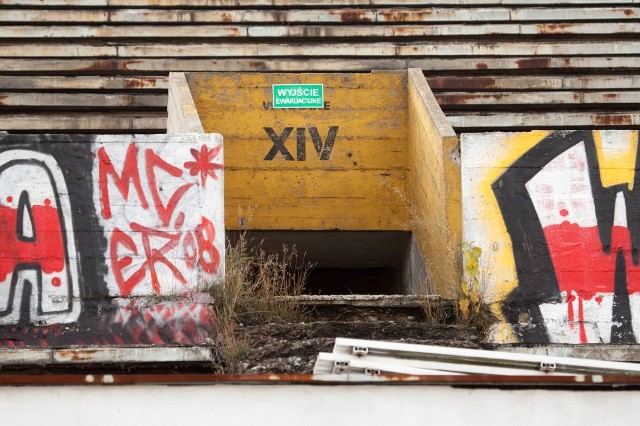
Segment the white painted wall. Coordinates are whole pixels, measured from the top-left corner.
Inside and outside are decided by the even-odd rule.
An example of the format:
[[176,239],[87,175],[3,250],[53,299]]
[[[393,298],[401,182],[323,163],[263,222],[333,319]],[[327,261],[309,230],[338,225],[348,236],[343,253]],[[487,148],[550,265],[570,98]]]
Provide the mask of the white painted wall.
[[635,413],[633,405],[640,395],[637,391],[580,391],[531,389],[525,390],[469,389],[423,385],[223,385],[169,386],[145,385],[102,387],[98,386],[0,387],[0,410],[4,424],[63,426],[84,425],[98,426],[129,425],[187,425],[248,424],[264,426],[353,424],[386,426],[416,424],[435,426],[472,425],[517,426],[632,424]]

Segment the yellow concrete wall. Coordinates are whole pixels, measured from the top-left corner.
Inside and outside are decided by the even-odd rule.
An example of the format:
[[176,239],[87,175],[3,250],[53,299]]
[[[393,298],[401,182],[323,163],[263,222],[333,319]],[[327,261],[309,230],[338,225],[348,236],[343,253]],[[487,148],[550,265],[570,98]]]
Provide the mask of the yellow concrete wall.
[[409,153],[411,176],[408,186],[411,202],[412,228],[426,262],[432,289],[438,294],[453,296],[460,277],[461,264],[459,258],[461,231],[460,188],[460,169],[457,158],[459,152],[457,137],[438,105],[421,71],[417,69],[409,69],[408,75]]
[[[277,230],[406,230],[410,225],[410,216],[403,197],[410,174],[407,145],[408,121],[406,89],[407,73],[391,73],[363,74],[272,74],[248,73],[195,73],[186,75],[205,132],[219,132],[225,137],[225,185],[226,225],[228,229]],[[325,101],[330,104],[324,109],[268,109],[265,104],[272,101],[272,84],[324,83]],[[308,128],[315,127],[323,142],[327,139],[330,126],[338,128],[331,156],[326,160],[321,160],[316,152]],[[293,158],[290,162],[280,152],[271,160],[264,160],[273,145],[265,127],[271,128],[279,136],[287,126],[294,128],[284,145]],[[306,160],[297,161],[296,128],[305,128]]]

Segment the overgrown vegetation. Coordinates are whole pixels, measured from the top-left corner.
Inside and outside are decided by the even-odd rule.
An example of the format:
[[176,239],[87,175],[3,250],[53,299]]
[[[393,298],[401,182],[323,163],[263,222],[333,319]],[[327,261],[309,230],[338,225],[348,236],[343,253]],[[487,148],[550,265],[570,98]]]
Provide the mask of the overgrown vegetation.
[[480,334],[484,335],[495,321],[495,317],[490,308],[483,300],[482,295],[485,285],[480,266],[481,249],[468,243],[462,243],[458,262],[462,262],[462,275],[454,282],[455,288],[455,301],[437,297],[426,299],[422,306],[425,317],[429,322],[466,325],[476,328]]
[[[444,298],[439,296],[427,297],[422,305],[426,322],[438,323],[468,325],[476,328],[481,335],[485,334],[496,319],[489,306],[483,301],[482,294],[485,288],[484,277],[480,267],[480,258],[483,252],[480,248],[463,242],[461,247],[457,248],[448,243],[452,240],[450,230],[446,228],[440,228],[446,236],[443,240],[447,243],[442,245],[443,252],[442,259],[453,259],[454,263],[458,265],[462,264],[462,270],[460,274],[453,274],[447,284],[450,288],[454,289],[454,300]],[[387,179],[382,177],[382,185],[392,192],[397,198],[407,206],[411,219],[406,225],[406,229],[425,231],[433,224],[408,196],[404,191],[391,184]],[[429,264],[427,270],[427,282],[422,287],[428,289],[429,275],[446,276],[446,271],[441,264]]]
[[305,262],[304,256],[299,257],[295,247],[289,248],[284,246],[281,253],[267,253],[260,244],[252,246],[243,233],[236,243],[227,243],[226,254],[225,277],[222,282],[212,284],[207,288],[212,296],[217,319],[218,338],[222,345],[221,354],[224,362],[233,369],[233,364],[240,361],[247,353],[247,344],[238,337],[236,331],[237,324],[259,324],[275,322],[291,322],[303,320],[305,309],[290,296],[298,296],[302,293],[306,279],[312,268],[311,264]]

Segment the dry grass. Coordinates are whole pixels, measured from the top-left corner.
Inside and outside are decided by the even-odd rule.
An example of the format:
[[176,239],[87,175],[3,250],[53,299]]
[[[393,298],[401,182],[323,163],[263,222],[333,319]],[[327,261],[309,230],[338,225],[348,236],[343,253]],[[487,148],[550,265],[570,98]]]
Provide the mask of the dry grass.
[[442,259],[451,259],[455,265],[462,265],[461,272],[447,275],[449,268],[444,266],[446,261],[427,264],[427,281],[420,286],[425,289],[430,289],[429,283],[433,281],[430,276],[448,277],[446,287],[453,290],[453,300],[442,297],[427,297],[422,305],[425,321],[432,323],[468,325],[476,328],[481,335],[485,335],[492,324],[496,322],[496,318],[489,306],[483,300],[483,294],[487,284],[486,277],[480,267],[479,259],[482,253],[480,249],[464,242],[460,248],[448,243],[453,240],[450,229],[427,218],[422,210],[418,208],[409,196],[402,190],[389,183],[386,178],[382,178],[382,185],[394,194],[408,209],[411,219],[405,228],[414,232],[425,234],[430,225],[439,227],[442,235]]
[[223,347],[221,353],[223,360],[230,364],[236,362],[246,354],[246,344],[237,338],[235,331],[237,324],[259,324],[275,322],[289,322],[300,321],[306,312],[291,296],[298,296],[302,293],[306,279],[313,266],[305,262],[304,256],[299,257],[295,248],[283,247],[282,253],[266,253],[261,244],[252,248],[244,233],[235,244],[228,243],[226,250],[225,279],[221,282],[210,285],[208,289],[213,298],[218,328],[218,338]]

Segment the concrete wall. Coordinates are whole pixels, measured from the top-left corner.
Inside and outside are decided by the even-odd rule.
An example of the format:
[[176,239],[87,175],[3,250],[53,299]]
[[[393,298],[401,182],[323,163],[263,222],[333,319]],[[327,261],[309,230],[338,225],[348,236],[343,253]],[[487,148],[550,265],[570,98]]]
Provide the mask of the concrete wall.
[[[372,231],[405,230],[411,222],[403,197],[409,177],[407,126],[406,73],[340,74],[196,73],[186,75],[204,131],[218,131],[224,135],[227,167],[225,193],[227,230],[335,230]],[[325,107],[317,109],[273,109],[272,104],[272,84],[323,83]]]
[[[485,384],[472,386],[457,385],[359,384],[345,385],[316,384],[312,385],[278,383],[270,384],[160,385],[156,384],[99,386],[0,386],[0,405],[5,421],[11,424],[40,424],[44,412],[56,412],[62,405],[69,411],[63,416],[51,416],[47,423],[52,426],[110,426],[125,419],[131,424],[212,424],[213,420],[240,425],[260,424],[266,426],[301,424],[312,426],[348,423],[348,417],[355,417],[369,425],[409,424],[420,422],[435,426],[470,424],[498,426],[511,426],[516,422],[523,426],[549,425],[618,424],[633,424],[634,411],[620,408],[633,405],[637,400],[639,391],[621,386],[614,391],[608,382],[604,391],[557,385],[542,390],[532,384],[525,388],[491,387]],[[34,401],[38,401],[38,409],[33,409]],[[103,376],[95,376],[96,383]],[[172,407],[167,409],[151,407]]]
[[184,73],[170,73],[169,78],[169,86],[167,108],[167,133],[205,133],[201,123]]
[[638,195],[638,131],[593,131],[582,130],[550,132],[462,134],[463,240],[482,249],[480,277],[486,300],[492,302],[503,323],[494,330],[493,339],[498,342],[557,343],[636,343],[640,338],[640,276],[638,267],[640,243],[638,216],[640,207]]
[[219,135],[0,135],[0,346],[37,346],[79,344],[205,343],[213,329],[213,319],[202,286],[224,274],[224,249],[222,140]]
[[[404,291],[422,294],[435,292],[452,295],[460,275],[457,257],[461,233],[458,146],[457,138],[430,90],[421,70],[413,69],[409,71],[329,74],[188,73],[187,78],[193,100],[205,131],[216,129],[225,135],[227,157],[226,168],[226,225],[230,230],[296,231],[413,231],[416,243],[404,256]],[[272,83],[323,83],[325,90],[325,107],[318,109],[273,109],[272,104]],[[398,253],[391,253],[387,256],[397,262]],[[426,276],[422,259],[428,264]],[[335,250],[325,243],[325,250]]]
[[408,91],[409,135],[408,140],[411,171],[409,186],[412,221],[411,229],[426,260],[430,283],[436,293],[448,296],[454,295],[460,273],[458,254],[460,245],[461,226],[460,205],[460,175],[458,139],[439,106],[420,70],[410,69],[408,73]]

